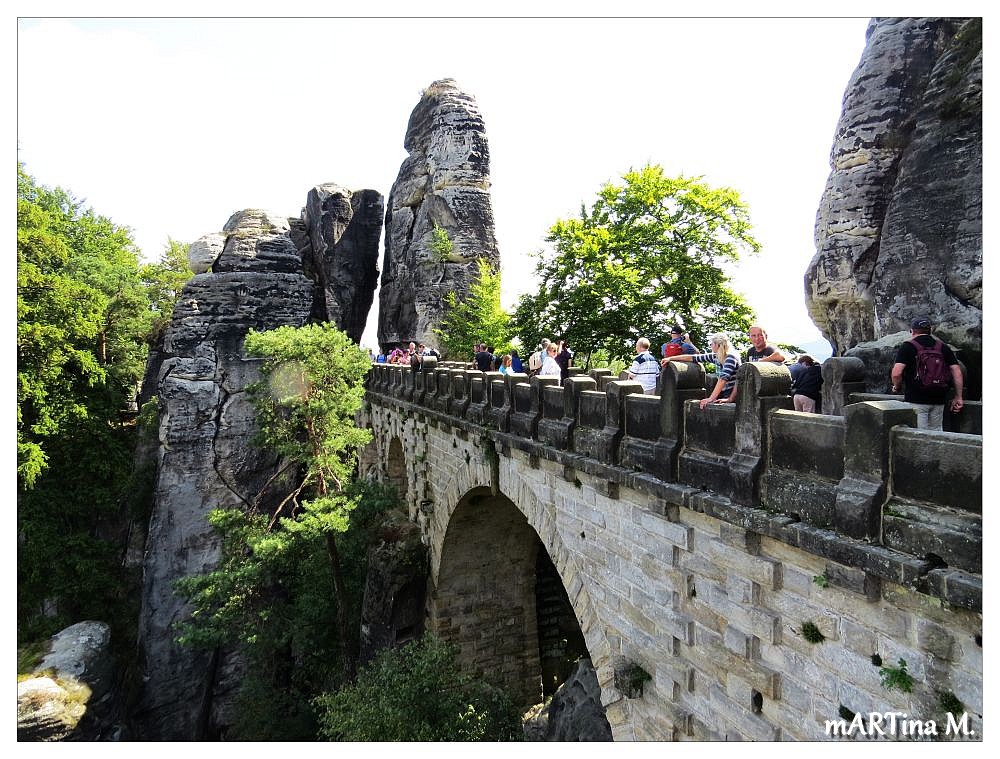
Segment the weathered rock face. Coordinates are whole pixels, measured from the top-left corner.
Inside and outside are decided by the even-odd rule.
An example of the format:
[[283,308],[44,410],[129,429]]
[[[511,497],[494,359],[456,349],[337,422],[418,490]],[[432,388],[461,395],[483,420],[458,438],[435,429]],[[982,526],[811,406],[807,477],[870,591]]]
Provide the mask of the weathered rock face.
[[143,562],[143,592],[139,636],[143,687],[133,714],[141,740],[186,740],[221,737],[232,720],[232,700],[239,688],[241,660],[227,651],[202,652],[175,645],[175,624],[187,617],[189,609],[173,592],[174,580],[214,569],[220,553],[219,539],[205,518],[215,508],[245,508],[258,497],[262,509],[278,496],[275,484],[261,497],[261,490],[278,468],[278,458],[253,446],[257,420],[245,388],[259,378],[259,362],[245,357],[243,342],[248,330],[264,331],[285,325],[300,326],[314,319],[329,320],[359,340],[373,296],[382,209],[382,197],[372,190],[348,191],[333,185],[320,185],[310,192],[301,219],[289,219],[254,208],[234,213],[220,233],[203,236],[188,251],[195,275],[186,286],[155,358],[160,365],[154,389],[160,404],[159,446],[153,511]]
[[[473,97],[459,90],[454,81],[446,78],[428,87],[410,117],[404,144],[408,152],[390,194],[385,222],[385,252],[380,297],[378,340],[383,349],[410,340],[437,343],[432,329],[440,324],[447,294],[453,292],[462,301],[478,272],[476,258],[483,258],[494,268],[499,268],[499,253],[495,238],[489,188],[489,154],[483,121]],[[435,225],[447,232],[453,251],[445,257],[431,246]]]
[[555,693],[547,706],[534,709],[526,716],[524,724],[525,739],[529,741],[610,741],[614,738],[601,701],[601,692],[596,673],[590,659],[580,658],[568,679]]
[[866,49],[847,89],[831,158],[832,168],[816,219],[816,253],[805,276],[807,303],[812,318],[840,356],[851,347],[906,329],[917,314],[928,314],[941,338],[972,353],[981,351],[982,297],[982,42],[981,19],[874,19],[868,29]]
[[356,342],[360,342],[373,299],[378,277],[377,252],[384,210],[383,197],[372,189],[352,192],[333,184],[322,184],[309,191],[302,217],[309,243],[309,257],[318,285],[318,320],[335,323]]
[[136,716],[139,738],[155,740],[193,740],[217,735],[220,725],[213,724],[212,713],[221,708],[214,694],[221,657],[177,646],[173,625],[187,616],[186,604],[173,594],[173,580],[212,569],[219,559],[219,540],[205,517],[214,508],[242,508],[251,502],[277,467],[277,458],[251,445],[256,429],[255,415],[244,389],[258,378],[258,362],[244,357],[243,341],[248,329],[265,330],[284,325],[300,326],[308,321],[313,302],[313,282],[303,274],[301,259],[292,240],[288,220],[251,209],[234,214],[225,227],[228,239],[211,272],[198,274],[186,285],[164,340],[164,359],[158,383],[160,410],[160,446],[154,510],[146,546],[139,634],[143,688]]
[[368,663],[380,650],[403,645],[419,638],[423,632],[427,575],[427,551],[421,542],[419,528],[401,513],[389,515],[382,526],[382,541],[369,552],[362,611],[359,659],[361,664]]
[[30,741],[95,740],[103,736],[110,726],[115,668],[110,646],[110,627],[103,622],[87,621],[70,626],[51,638],[49,652],[35,669],[36,676],[18,683],[18,739]]

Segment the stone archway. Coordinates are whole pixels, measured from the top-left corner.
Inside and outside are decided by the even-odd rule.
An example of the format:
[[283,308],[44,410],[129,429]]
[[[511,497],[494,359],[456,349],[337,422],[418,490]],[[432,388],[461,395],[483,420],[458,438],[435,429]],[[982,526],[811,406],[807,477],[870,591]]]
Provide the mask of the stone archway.
[[566,678],[578,656],[590,657],[585,639],[558,572],[543,543],[522,512],[503,494],[493,495],[489,488],[476,487],[461,498],[452,512],[441,549],[437,578],[430,601],[430,626],[439,636],[460,647],[459,658],[464,664],[507,688],[524,705],[536,704],[552,693]]

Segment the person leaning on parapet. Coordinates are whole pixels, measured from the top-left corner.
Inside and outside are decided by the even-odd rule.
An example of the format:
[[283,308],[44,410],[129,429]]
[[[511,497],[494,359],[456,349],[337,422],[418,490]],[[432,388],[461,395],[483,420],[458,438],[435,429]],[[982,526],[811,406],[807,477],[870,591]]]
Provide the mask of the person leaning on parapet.
[[763,361],[768,362],[783,363],[785,360],[785,356],[776,346],[767,343],[767,333],[759,326],[754,325],[749,331],[749,335],[752,345],[747,354],[747,360],[751,362]]
[[736,374],[741,362],[741,358],[731,346],[727,337],[720,333],[710,336],[711,353],[697,354],[685,354],[667,357],[660,362],[663,367],[670,361],[679,361],[703,363],[712,363],[716,365],[718,380],[709,397],[701,400],[699,404],[703,410],[709,403],[726,403],[735,401]]
[[556,359],[559,349],[558,343],[550,342],[546,348],[546,353],[537,376],[559,378],[561,375],[561,369]]
[[822,376],[822,368],[810,355],[804,354],[799,357],[797,362],[790,370],[792,377],[791,391],[795,410],[800,412],[815,413],[821,398]]
[[688,354],[693,355],[699,352],[696,347],[685,339],[686,337],[684,332],[679,326],[675,325],[671,328],[671,339],[666,343],[661,346],[661,357],[665,358],[669,356],[684,354]]
[[897,349],[895,361],[891,371],[892,392],[897,393],[904,388],[904,400],[913,405],[917,413],[917,426],[921,429],[942,430],[944,406],[949,387],[954,386],[955,394],[950,404],[951,412],[958,413],[964,405],[962,397],[964,385],[961,368],[950,347],[942,341],[930,334],[932,325],[928,317],[922,315],[911,322],[911,339],[901,344]]
[[649,350],[650,342],[646,337],[640,337],[636,342],[635,346],[636,356],[628,370],[628,379],[637,381],[642,385],[644,394],[655,394],[657,381],[660,371],[660,365]]

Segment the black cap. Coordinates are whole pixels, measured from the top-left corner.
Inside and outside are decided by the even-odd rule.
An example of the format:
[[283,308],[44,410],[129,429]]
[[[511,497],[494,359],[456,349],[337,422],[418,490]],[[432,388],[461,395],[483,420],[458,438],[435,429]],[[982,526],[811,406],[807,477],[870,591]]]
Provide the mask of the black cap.
[[685,332],[684,331],[680,326],[675,325],[671,327],[671,334],[676,334],[681,335]]
[[920,316],[911,321],[911,329],[930,329],[932,325],[930,319],[926,316]]

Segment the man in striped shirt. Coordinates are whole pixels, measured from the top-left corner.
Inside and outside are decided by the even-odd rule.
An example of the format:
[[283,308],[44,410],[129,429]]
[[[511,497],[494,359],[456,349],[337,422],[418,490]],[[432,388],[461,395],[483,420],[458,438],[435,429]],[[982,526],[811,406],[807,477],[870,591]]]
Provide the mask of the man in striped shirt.
[[646,337],[640,337],[635,344],[636,356],[628,370],[628,378],[639,382],[643,387],[644,394],[655,394],[660,370],[659,364],[649,350],[650,342]]

